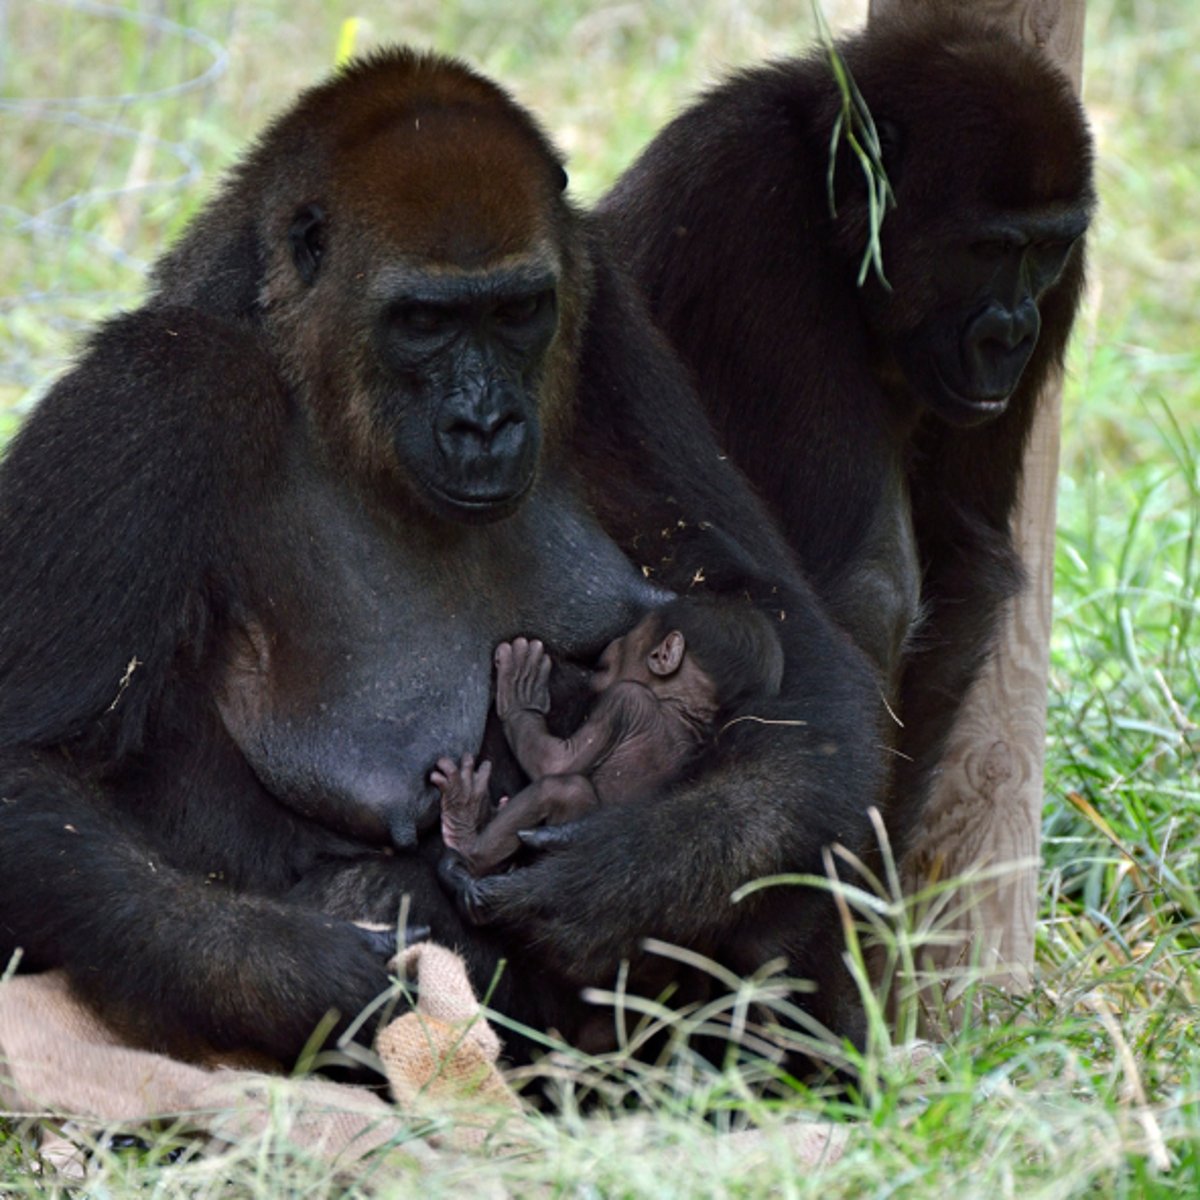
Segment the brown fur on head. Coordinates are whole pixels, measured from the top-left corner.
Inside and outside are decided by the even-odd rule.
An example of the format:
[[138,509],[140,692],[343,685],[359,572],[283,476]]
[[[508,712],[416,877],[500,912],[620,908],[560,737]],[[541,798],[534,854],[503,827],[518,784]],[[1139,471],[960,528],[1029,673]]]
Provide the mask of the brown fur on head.
[[[532,117],[497,86],[456,61],[398,47],[355,62],[302,96],[264,134],[185,241],[158,271],[172,288],[201,274],[193,262],[200,247],[227,244],[242,273],[258,270],[252,302],[241,288],[234,296],[265,323],[291,391],[311,416],[329,458],[391,504],[429,503],[439,467],[437,440],[406,447],[404,426],[417,421],[455,423],[437,408],[450,396],[496,379],[528,396],[541,447],[562,445],[569,431],[580,325],[588,294],[589,272],[576,213],[563,193],[566,179],[559,156]],[[435,363],[434,373],[386,361],[380,325],[410,285],[460,291],[466,297],[515,271],[545,278],[557,301],[553,338],[532,364],[505,365],[503,354]],[[475,447],[450,490],[488,489],[476,478],[491,451]],[[504,515],[522,499],[516,494],[481,520]],[[516,472],[528,490],[526,465]]]

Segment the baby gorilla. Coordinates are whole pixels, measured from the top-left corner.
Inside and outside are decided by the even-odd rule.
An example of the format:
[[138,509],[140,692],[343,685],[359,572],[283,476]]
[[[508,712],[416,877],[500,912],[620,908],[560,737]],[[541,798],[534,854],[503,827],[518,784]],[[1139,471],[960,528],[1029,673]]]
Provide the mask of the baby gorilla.
[[531,784],[493,809],[489,799],[490,763],[442,758],[430,777],[441,793],[443,839],[449,853],[441,873],[462,883],[462,863],[473,878],[489,873],[520,849],[519,831],[579,818],[597,805],[640,801],[681,775],[713,735],[716,720],[750,699],[778,694],[784,662],[779,640],[768,619],[748,604],[678,597],[605,647],[590,685],[599,698],[585,722],[565,740],[547,731],[551,661],[540,641],[520,638],[496,648],[496,709],[508,743]]

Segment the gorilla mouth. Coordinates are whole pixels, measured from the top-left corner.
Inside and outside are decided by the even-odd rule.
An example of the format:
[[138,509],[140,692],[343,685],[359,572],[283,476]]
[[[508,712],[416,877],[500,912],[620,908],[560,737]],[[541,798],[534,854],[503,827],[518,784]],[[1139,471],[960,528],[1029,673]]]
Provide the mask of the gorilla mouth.
[[445,517],[469,523],[481,523],[505,518],[517,510],[533,488],[537,472],[530,470],[518,487],[503,487],[490,490],[470,487],[456,487],[424,481],[425,489],[435,509]]
[[949,383],[935,360],[932,364],[934,378],[941,400],[938,406],[944,418],[957,424],[981,424],[999,417],[1007,408],[1012,393],[1011,389],[1000,394],[983,394],[974,396],[963,393]]

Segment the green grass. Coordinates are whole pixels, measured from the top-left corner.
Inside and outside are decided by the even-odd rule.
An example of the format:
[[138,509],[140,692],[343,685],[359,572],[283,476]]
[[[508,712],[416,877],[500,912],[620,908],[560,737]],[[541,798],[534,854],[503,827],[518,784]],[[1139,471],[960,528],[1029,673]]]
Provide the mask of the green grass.
[[[781,1107],[748,1097],[738,1072],[705,1073],[683,1055],[660,1067],[572,1067],[607,1089],[631,1087],[648,1102],[642,1116],[531,1120],[532,1153],[487,1165],[446,1160],[414,1179],[411,1166],[345,1180],[283,1152],[278,1133],[211,1159],[168,1167],[100,1150],[92,1166],[91,1194],[334,1195],[350,1191],[616,1196],[1191,1197],[1200,1194],[1200,649],[1200,178],[1200,8],[1183,0],[1089,0],[1085,96],[1097,130],[1101,211],[1091,246],[1091,288],[1070,358],[1065,400],[1045,820],[1045,872],[1035,988],[1019,1002],[992,995],[961,1035],[919,1070],[875,1047],[858,1108],[863,1130],[844,1160],[819,1172],[796,1168],[789,1151],[771,1141],[760,1156],[734,1155],[714,1130],[750,1119],[772,1125]],[[346,16],[362,16],[359,47],[394,37],[457,52],[506,82],[568,150],[575,194],[593,199],[669,114],[728,67],[809,43],[813,30],[807,4],[708,0],[629,4],[367,0],[348,9],[329,0],[165,0],[151,7],[180,26],[100,16],[47,2],[0,6],[0,440],[10,432],[95,318],[138,301],[145,266],[182,226],[216,176],[263,120],[333,64]],[[9,1194],[48,1192],[20,1125],[0,1138],[0,1189]],[[782,1108],[820,1111],[821,1098],[797,1095]],[[860,5],[829,3],[831,19],[854,19]],[[192,90],[162,92],[199,78]]]

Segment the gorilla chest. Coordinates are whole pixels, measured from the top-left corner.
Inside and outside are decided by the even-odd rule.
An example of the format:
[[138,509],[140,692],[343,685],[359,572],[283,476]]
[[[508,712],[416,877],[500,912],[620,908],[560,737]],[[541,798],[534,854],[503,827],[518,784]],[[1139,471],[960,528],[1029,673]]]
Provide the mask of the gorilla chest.
[[437,818],[437,798],[427,776],[437,757],[478,750],[490,703],[493,653],[497,643],[521,634],[542,638],[556,655],[589,661],[612,638],[634,623],[655,596],[562,481],[544,480],[519,512],[505,521],[479,527],[398,521],[371,511],[336,486],[311,479],[286,490],[274,502],[254,558],[262,577],[251,582],[229,644],[217,700],[225,725],[267,790],[289,806],[359,840],[411,845],[421,827]]

